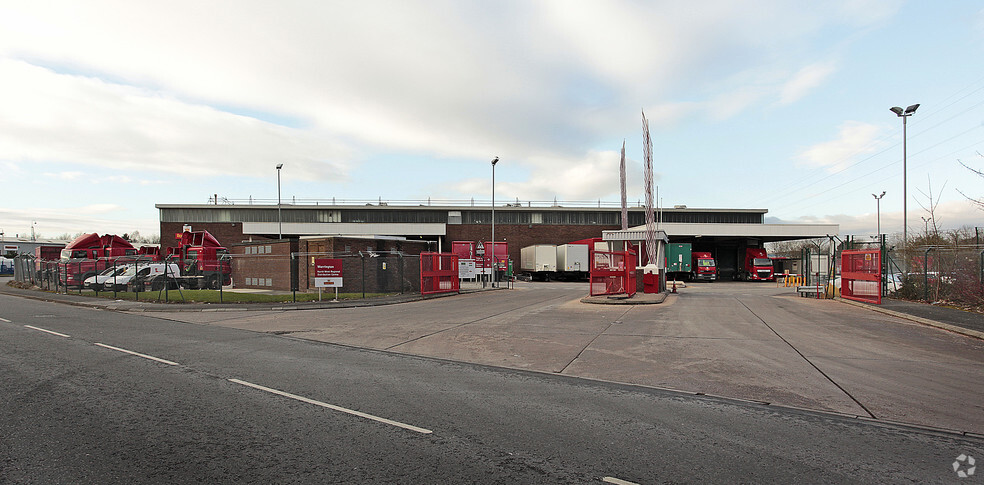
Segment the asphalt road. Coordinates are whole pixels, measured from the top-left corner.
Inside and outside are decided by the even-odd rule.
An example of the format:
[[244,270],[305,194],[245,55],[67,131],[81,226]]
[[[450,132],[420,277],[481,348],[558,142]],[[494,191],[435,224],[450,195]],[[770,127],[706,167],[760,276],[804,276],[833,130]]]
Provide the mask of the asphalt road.
[[961,453],[984,457],[984,440],[842,417],[644,388],[353,348],[215,326],[205,326],[0,296],[0,483],[603,483],[756,482],[862,482],[925,483],[957,480],[951,465]]

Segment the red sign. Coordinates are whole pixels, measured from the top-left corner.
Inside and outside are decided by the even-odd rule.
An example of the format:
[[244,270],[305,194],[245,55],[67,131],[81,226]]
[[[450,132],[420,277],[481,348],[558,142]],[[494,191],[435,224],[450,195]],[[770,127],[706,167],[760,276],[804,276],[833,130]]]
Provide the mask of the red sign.
[[315,287],[342,287],[342,259],[336,259],[320,258],[314,260],[315,270],[314,279]]

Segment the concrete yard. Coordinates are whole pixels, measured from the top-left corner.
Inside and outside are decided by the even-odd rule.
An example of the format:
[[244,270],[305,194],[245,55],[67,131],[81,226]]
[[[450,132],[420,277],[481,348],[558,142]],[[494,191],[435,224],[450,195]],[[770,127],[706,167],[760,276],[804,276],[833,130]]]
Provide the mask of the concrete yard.
[[518,283],[515,289],[491,291],[385,306],[298,311],[155,312],[155,317],[191,323],[215,325],[406,354],[689,391],[983,434],[984,425],[984,341],[836,301],[801,298],[792,290],[769,283],[718,282],[689,285],[657,305],[595,305],[580,302],[588,291],[585,283]]

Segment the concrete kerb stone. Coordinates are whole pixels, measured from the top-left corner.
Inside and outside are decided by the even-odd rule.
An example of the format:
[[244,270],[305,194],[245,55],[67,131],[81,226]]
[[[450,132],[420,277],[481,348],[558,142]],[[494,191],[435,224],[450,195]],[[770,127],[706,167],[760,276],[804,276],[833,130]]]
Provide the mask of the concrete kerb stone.
[[984,340],[984,332],[982,332],[928,319],[871,305],[843,298],[834,298],[835,301],[892,316],[908,320],[925,325],[945,330],[967,336],[979,339]]
[[659,304],[664,302],[669,292],[662,292],[653,294],[637,293],[632,297],[613,297],[609,295],[591,296],[584,297],[580,301],[584,303],[614,305],[636,305]]
[[345,300],[337,302],[303,302],[286,304],[282,302],[270,303],[211,304],[205,303],[164,303],[136,302],[113,300],[104,300],[82,301],[91,297],[47,292],[40,290],[14,289],[0,285],[0,293],[41,301],[54,302],[83,307],[98,308],[111,311],[147,313],[158,312],[218,312],[249,311],[284,311],[363,307],[395,304],[474,293],[485,291],[509,289],[501,286],[482,289],[463,290],[459,293],[442,293],[430,295],[413,294],[358,300]]

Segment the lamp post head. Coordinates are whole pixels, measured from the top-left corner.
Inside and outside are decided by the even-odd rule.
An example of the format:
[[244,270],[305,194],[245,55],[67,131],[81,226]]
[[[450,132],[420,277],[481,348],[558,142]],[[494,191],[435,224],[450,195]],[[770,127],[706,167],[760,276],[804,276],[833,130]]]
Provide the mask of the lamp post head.
[[915,112],[920,105],[921,104],[915,104],[907,107],[904,113],[904,114],[909,115]]
[[887,193],[884,191],[879,195],[872,194],[872,196],[876,199],[880,199]]
[[499,158],[497,155],[491,162],[492,166],[495,166],[499,160]]
[[281,163],[276,165],[276,169],[278,170],[282,169],[283,165],[283,163]]
[[890,110],[899,116],[903,116],[904,112],[902,108],[900,107],[894,107],[890,108]]

